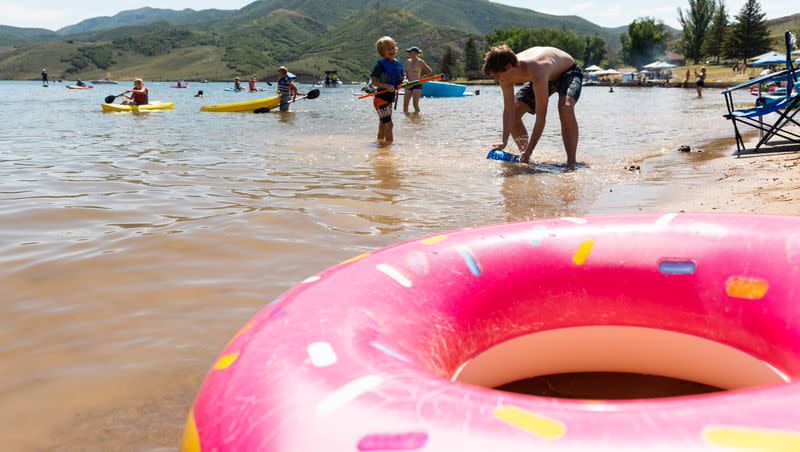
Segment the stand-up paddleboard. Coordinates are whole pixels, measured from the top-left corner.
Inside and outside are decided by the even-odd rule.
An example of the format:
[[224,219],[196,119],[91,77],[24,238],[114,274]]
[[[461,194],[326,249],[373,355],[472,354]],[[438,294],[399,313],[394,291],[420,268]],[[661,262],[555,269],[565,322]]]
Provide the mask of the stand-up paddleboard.
[[495,160],[504,161],[512,163],[519,163],[519,156],[507,151],[499,149],[491,149],[487,155],[486,159],[491,159]]

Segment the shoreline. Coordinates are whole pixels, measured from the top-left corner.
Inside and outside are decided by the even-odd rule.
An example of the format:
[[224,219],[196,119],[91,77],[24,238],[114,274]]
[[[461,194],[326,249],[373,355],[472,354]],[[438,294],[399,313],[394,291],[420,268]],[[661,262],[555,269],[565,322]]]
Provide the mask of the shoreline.
[[[649,157],[640,161],[642,174],[637,181],[617,184],[595,200],[585,214],[593,215],[646,213],[722,213],[796,215],[800,214],[800,169],[800,146],[780,145],[759,153],[745,152],[738,158],[732,130],[730,137],[702,142],[686,155],[691,171],[680,173],[677,177],[666,168],[658,166],[659,157]],[[755,132],[745,136],[745,144],[748,151],[753,148],[759,137]]]

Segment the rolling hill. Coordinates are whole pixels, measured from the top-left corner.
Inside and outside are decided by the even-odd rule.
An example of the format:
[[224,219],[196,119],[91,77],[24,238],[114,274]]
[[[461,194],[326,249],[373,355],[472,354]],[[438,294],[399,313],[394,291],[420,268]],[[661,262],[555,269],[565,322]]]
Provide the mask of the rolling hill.
[[[18,46],[0,53],[0,78],[36,78],[40,69],[31,72],[32,68],[48,67],[51,74],[65,78],[91,78],[105,75],[109,71],[117,78],[130,74],[167,79],[190,78],[189,72],[203,78],[228,78],[238,74],[273,74],[277,65],[286,64],[296,73],[318,74],[327,69],[338,69],[342,78],[364,80],[378,56],[374,49],[375,39],[387,33],[403,45],[417,45],[423,48],[427,62],[435,65],[448,44],[459,54],[470,35],[481,43],[483,35],[497,28],[512,26],[539,28],[569,28],[584,34],[597,34],[613,45],[619,43],[618,30],[604,28],[576,16],[555,16],[481,0],[259,0],[235,11],[143,8],[121,12],[113,16],[92,18],[58,30],[0,28],[0,47]],[[184,72],[181,67],[168,63],[170,53],[193,70]],[[202,58],[209,72],[204,73],[199,65],[187,58]]]

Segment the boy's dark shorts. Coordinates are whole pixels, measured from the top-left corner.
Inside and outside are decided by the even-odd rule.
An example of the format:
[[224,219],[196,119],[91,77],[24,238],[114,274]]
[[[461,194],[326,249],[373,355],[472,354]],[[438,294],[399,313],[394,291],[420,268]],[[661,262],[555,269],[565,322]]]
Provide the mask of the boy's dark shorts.
[[373,99],[373,105],[378,115],[379,119],[382,124],[386,124],[392,122],[392,102],[380,97],[376,96]]
[[[554,93],[558,92],[560,96],[566,96],[578,101],[582,90],[583,74],[580,68],[575,64],[559,76],[556,80],[549,83],[548,90],[548,97]],[[515,95],[515,99],[528,105],[530,113],[535,114],[535,97],[531,81],[527,82],[519,89]]]

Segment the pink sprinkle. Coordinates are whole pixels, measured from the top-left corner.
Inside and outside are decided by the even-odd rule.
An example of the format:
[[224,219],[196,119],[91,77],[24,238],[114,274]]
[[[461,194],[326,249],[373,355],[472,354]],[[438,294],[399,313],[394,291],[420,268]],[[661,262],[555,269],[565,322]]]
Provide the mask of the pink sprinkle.
[[786,249],[788,261],[793,264],[800,264],[800,235],[794,235],[788,238]]
[[423,432],[411,432],[407,433],[387,434],[371,434],[364,437],[360,440],[357,447],[359,451],[394,450],[414,450],[419,449],[425,445],[428,439],[428,434]]

